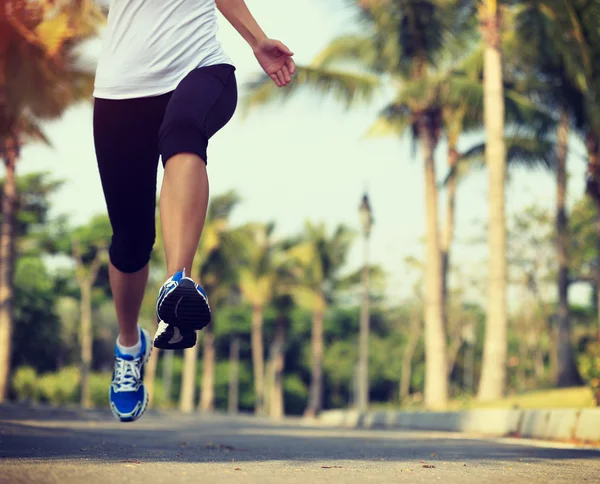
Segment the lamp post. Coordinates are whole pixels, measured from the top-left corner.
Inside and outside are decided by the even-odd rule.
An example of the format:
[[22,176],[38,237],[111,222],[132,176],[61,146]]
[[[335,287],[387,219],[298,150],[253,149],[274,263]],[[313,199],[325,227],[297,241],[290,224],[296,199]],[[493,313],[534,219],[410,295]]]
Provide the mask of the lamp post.
[[369,251],[369,242],[371,230],[373,223],[373,217],[368,196],[365,192],[359,210],[360,220],[362,227],[364,250],[364,256],[362,272],[362,298],[360,322],[359,349],[358,378],[358,409],[361,411],[366,411],[369,403],[369,385],[368,370],[369,348],[369,271],[368,267]]

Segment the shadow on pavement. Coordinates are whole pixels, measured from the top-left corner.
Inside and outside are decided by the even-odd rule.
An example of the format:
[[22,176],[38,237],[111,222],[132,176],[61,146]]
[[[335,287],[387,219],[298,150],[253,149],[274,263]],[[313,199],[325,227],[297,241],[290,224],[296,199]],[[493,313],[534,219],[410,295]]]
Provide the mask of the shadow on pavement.
[[333,429],[301,424],[291,421],[280,423],[246,417],[233,418],[219,415],[190,416],[174,413],[149,411],[140,421],[130,424],[122,424],[116,421],[108,411],[90,411],[63,409],[33,408],[14,405],[0,406],[0,459],[30,459],[53,460],[57,459],[146,462],[239,462],[277,460],[300,461],[336,461],[347,460],[453,462],[485,462],[504,461],[535,462],[544,461],[544,465],[561,465],[559,461],[567,459],[597,459],[600,463],[600,453],[577,449],[569,450],[508,445],[496,442],[459,437],[451,434],[433,433]]

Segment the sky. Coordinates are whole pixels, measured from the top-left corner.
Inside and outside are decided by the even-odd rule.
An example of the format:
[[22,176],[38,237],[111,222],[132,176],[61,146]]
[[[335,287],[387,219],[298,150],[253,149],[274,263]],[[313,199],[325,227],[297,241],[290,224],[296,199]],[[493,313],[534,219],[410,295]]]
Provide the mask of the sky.
[[[390,275],[388,292],[392,302],[412,293],[416,273],[406,270],[405,257],[424,258],[424,175],[418,152],[412,153],[410,140],[393,138],[365,139],[364,134],[388,99],[384,92],[370,104],[348,110],[331,99],[303,90],[288,101],[253,110],[243,118],[240,108],[229,124],[211,140],[209,147],[209,173],[212,196],[232,189],[240,194],[243,201],[231,217],[234,224],[252,220],[275,221],[278,235],[299,232],[307,219],[324,222],[332,231],[340,222],[360,231],[358,208],[363,192],[368,190],[375,219],[371,240],[371,260],[384,268]],[[31,145],[24,148],[18,169],[20,173],[47,171],[67,182],[53,200],[53,214],[70,214],[73,224],[85,223],[91,215],[106,212],[95,161],[92,132],[92,104],[83,104],[72,108],[60,119],[44,126],[53,146]],[[308,63],[330,40],[355,28],[351,10],[343,0],[290,0],[283,2],[268,0],[247,0],[247,4],[267,35],[282,41],[294,52],[297,64]],[[472,175],[460,185],[457,196],[456,235],[453,258],[461,274],[485,277],[487,256],[485,244],[474,246],[469,240],[481,235],[487,216],[487,174],[483,171]],[[512,171],[506,193],[508,218],[534,202],[552,211],[555,201],[555,181],[549,173]],[[244,85],[261,73],[250,49],[230,25],[220,16],[219,40],[236,66],[241,99],[246,91]],[[583,195],[585,166],[582,157],[584,149],[574,140],[570,145],[568,199],[570,204]],[[348,270],[357,269],[362,262],[361,240],[357,238],[349,257]],[[438,179],[443,179],[445,172],[445,144],[441,142],[437,152]],[[101,39],[86,46],[83,54],[93,63],[98,56]],[[440,194],[440,223],[442,228],[444,195]],[[474,139],[461,141],[460,148],[466,148]]]

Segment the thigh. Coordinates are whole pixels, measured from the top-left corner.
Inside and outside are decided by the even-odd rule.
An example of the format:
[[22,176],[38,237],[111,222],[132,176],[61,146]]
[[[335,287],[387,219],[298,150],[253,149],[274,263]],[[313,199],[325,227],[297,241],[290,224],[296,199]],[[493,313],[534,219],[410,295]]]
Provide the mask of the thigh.
[[157,168],[159,155],[158,144],[158,133],[168,101],[168,95],[158,97],[121,100],[96,99],[94,105],[94,138],[97,161],[108,212],[114,235],[130,232],[136,230],[146,233],[154,233],[156,196]]
[[226,64],[197,68],[188,74],[174,91],[167,107],[165,116],[160,133],[160,149],[164,162],[178,153],[189,152],[196,154],[207,162],[207,148],[209,139],[218,131],[227,124],[233,115],[237,106],[238,96],[234,67]]

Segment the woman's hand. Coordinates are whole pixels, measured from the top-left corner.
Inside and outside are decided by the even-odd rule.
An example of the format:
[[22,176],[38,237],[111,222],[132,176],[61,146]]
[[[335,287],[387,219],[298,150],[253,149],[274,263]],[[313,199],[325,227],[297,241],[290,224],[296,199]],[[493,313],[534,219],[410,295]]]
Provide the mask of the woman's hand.
[[291,81],[291,77],[295,71],[295,64],[292,58],[293,54],[284,44],[279,41],[271,39],[264,39],[258,43],[254,49],[254,53],[259,63],[263,69],[271,78],[279,88],[287,85]]

